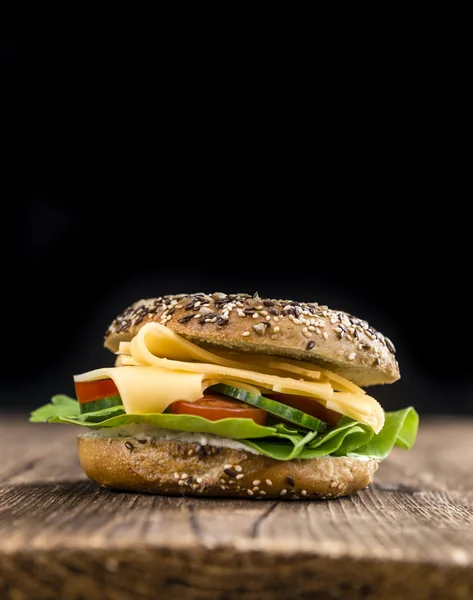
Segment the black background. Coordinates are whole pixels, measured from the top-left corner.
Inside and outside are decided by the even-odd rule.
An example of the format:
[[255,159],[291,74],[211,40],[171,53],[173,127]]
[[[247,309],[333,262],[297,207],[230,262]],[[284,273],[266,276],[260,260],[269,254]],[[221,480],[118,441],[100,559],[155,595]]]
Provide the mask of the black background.
[[421,414],[444,412],[462,414],[473,412],[470,349],[471,228],[468,207],[471,191],[464,153],[458,150],[463,96],[444,65],[432,58],[417,69],[416,56],[384,55],[383,70],[372,68],[363,75],[347,58],[330,83],[320,63],[316,72],[299,69],[301,61],[284,61],[277,45],[245,57],[241,44],[228,44],[226,28],[212,30],[209,23],[191,38],[180,31],[171,44],[161,44],[166,23],[159,23],[152,36],[135,29],[86,18],[65,18],[43,13],[4,21],[0,29],[4,156],[0,189],[2,212],[2,334],[1,407],[26,410],[47,402],[53,393],[73,393],[72,374],[113,364],[114,357],[102,347],[104,330],[117,313],[138,298],[185,292],[257,292],[264,296],[314,301],[361,316],[394,341],[402,375],[400,382],[371,390],[388,410],[414,404]]

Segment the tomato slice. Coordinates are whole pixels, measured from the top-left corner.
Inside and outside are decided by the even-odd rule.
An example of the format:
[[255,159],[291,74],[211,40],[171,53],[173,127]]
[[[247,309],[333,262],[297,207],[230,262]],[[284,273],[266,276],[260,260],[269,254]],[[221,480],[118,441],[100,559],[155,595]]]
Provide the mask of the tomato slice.
[[285,404],[317,418],[331,425],[337,425],[342,416],[341,414],[326,408],[314,399],[309,397],[289,394],[277,393],[265,393],[264,396]]
[[216,395],[207,395],[195,402],[182,401],[178,401],[171,404],[170,409],[171,413],[176,414],[189,414],[203,417],[209,420],[214,421],[226,418],[248,418],[261,425],[265,425],[267,421],[268,413],[261,409],[249,406],[242,402]]
[[102,379],[104,380],[99,380],[87,382],[75,382],[74,384],[77,398],[79,403],[83,404],[110,396],[116,395],[119,393],[117,388],[112,379]]

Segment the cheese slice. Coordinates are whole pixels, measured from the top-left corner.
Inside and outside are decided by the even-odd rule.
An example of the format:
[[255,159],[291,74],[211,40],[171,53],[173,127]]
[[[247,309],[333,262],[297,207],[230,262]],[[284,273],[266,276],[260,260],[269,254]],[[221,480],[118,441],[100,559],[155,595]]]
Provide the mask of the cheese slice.
[[379,403],[372,397],[366,394],[362,395],[357,395],[349,393],[339,392],[335,392],[332,397],[326,402],[326,407],[337,412],[339,412],[355,420],[368,425],[377,433],[381,430],[384,424],[384,420],[385,416],[384,411]]
[[173,371],[156,367],[146,367],[140,366],[134,367],[124,366],[97,369],[83,374],[74,376],[74,381],[78,382],[91,381],[108,378],[112,379],[117,387],[124,406],[125,412],[131,414],[162,413],[170,404],[178,400],[196,401],[201,398],[206,387],[215,382],[206,378],[204,374]]
[[302,393],[324,399],[331,398],[333,390],[329,383],[321,383],[309,382],[257,372],[245,369],[222,366],[213,364],[188,362],[159,357],[153,352],[159,347],[163,353],[163,347],[160,339],[162,335],[161,326],[155,323],[147,323],[141,328],[136,336],[131,340],[131,355],[140,364],[146,366],[153,366],[176,370],[203,373],[208,376],[231,379],[265,387],[272,390],[275,386],[287,384]]
[[[161,358],[173,359],[178,361],[208,363],[234,368],[287,377],[290,370],[297,374],[305,374],[308,378],[316,380],[320,379],[320,372],[315,370],[309,371],[304,369],[298,370],[271,357],[260,355],[222,351],[212,352],[205,350],[176,334],[161,324],[154,323],[154,334],[151,340],[150,350],[152,354]],[[119,345],[118,356],[131,356],[131,342],[122,341]],[[127,359],[119,359],[117,365],[126,364],[137,364]]]
[[[187,340],[181,338],[162,325],[156,323],[164,342],[161,350],[166,353],[159,356],[172,358],[167,351],[166,340],[171,340],[174,347],[176,360],[191,360],[195,357],[202,362],[210,362],[219,365],[258,371],[287,377],[288,373],[298,375],[307,380],[320,380],[321,375],[328,379],[335,390],[361,395],[366,393],[363,389],[347,379],[331,371],[311,363],[289,359],[279,360],[271,356],[266,356],[255,354],[247,354],[244,361],[234,360],[234,356],[242,356],[234,352],[222,351],[211,353],[200,348]],[[131,342],[120,342],[119,349],[119,354],[131,355]],[[128,361],[118,364],[136,364],[136,363]]]

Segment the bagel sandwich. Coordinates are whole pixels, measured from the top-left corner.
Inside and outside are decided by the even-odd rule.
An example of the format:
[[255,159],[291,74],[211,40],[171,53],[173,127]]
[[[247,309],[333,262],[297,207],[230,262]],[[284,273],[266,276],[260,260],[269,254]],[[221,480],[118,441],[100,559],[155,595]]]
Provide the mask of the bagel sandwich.
[[98,484],[113,489],[167,495],[261,499],[308,499],[331,498],[355,493],[370,484],[379,465],[396,446],[408,451],[415,443],[420,418],[413,406],[386,413],[364,387],[394,383],[401,377],[393,343],[363,320],[346,313],[313,303],[220,292],[170,295],[136,301],[116,317],[105,332],[104,345],[115,357],[113,365],[73,376],[76,398],[60,394],[30,414],[31,422],[69,423],[82,426],[85,432],[78,434],[78,456],[85,473]]

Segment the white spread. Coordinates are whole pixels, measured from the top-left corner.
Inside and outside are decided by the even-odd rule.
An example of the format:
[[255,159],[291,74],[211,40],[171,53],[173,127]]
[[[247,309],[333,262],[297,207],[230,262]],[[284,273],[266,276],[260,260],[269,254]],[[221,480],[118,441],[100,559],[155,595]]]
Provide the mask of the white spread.
[[237,450],[243,450],[250,453],[257,454],[261,453],[235,440],[211,434],[184,432],[168,429],[158,428],[145,424],[130,424],[130,425],[114,428],[103,428],[96,430],[92,430],[79,436],[88,439],[92,438],[99,439],[104,439],[118,437],[133,437],[137,439],[149,441],[153,439],[166,440],[170,440],[178,442],[188,442],[197,444],[229,448]]

